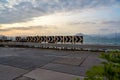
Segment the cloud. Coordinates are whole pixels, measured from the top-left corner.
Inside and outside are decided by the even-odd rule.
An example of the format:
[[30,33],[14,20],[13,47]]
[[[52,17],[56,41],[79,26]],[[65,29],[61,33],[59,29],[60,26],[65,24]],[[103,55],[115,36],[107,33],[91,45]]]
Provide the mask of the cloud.
[[27,30],[40,29],[57,29],[57,27],[50,25],[49,26],[53,26],[52,27],[48,27],[48,26],[49,25],[41,26],[42,25],[38,26],[34,26],[24,27],[13,27],[4,29],[0,29],[0,32],[4,32],[14,30]]
[[85,24],[83,25],[88,24],[98,24],[95,22],[85,21],[83,22],[69,22],[68,25],[76,25]]
[[80,22],[69,22],[68,25],[80,25],[82,23]]
[[0,25],[0,29],[2,27],[4,27]]
[[117,25],[108,25],[104,26],[98,27],[99,28],[95,30],[98,31],[98,35],[99,33],[102,34],[109,34],[113,33],[120,32],[120,27]]
[[52,14],[58,12],[65,12],[69,11],[80,10],[92,8],[104,7],[118,5],[120,4],[120,0],[0,0],[0,22],[1,24],[12,23],[28,21],[30,20],[34,17],[38,17],[43,15]]
[[105,24],[118,24],[116,25],[120,24],[120,21],[104,21],[100,23]]
[[86,21],[82,22],[84,21],[78,22],[69,22],[68,25],[74,25],[87,24],[103,24],[112,25],[113,28],[113,25],[120,25],[120,20],[116,21],[112,20],[110,21],[103,21],[99,22],[93,21]]

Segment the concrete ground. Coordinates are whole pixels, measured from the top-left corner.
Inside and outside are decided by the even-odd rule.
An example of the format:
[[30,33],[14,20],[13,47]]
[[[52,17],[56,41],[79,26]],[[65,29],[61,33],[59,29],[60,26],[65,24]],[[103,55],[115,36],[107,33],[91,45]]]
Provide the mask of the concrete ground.
[[98,65],[102,62],[101,61],[98,57],[100,53],[101,52],[97,52],[81,51],[73,51],[55,50],[40,49],[24,48],[6,48],[0,47],[0,80],[57,80],[75,80],[75,78],[81,78],[85,77],[85,73],[88,69],[94,65]]

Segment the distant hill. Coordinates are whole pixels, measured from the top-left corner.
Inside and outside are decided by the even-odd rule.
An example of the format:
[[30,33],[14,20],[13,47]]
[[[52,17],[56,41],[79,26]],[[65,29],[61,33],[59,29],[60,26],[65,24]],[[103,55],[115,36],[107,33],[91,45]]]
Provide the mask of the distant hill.
[[86,36],[82,33],[78,33],[76,34],[74,35],[76,36]]

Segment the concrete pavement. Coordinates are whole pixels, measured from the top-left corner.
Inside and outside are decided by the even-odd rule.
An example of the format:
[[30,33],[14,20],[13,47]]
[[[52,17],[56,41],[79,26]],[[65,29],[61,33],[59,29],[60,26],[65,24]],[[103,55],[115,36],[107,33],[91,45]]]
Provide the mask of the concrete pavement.
[[29,71],[22,69],[10,66],[4,65],[0,65],[0,80],[12,80],[17,77],[21,75],[23,75]]
[[83,79],[83,77],[78,76],[64,73],[54,71],[43,69],[38,68],[34,70],[29,73],[24,75],[24,76],[32,78],[36,80],[75,80],[77,78]]
[[78,77],[81,78],[82,78],[85,76],[85,72],[91,67],[94,65],[98,65],[102,62],[101,61],[98,57],[100,52],[96,52],[82,51],[74,51],[56,50],[41,49],[23,48],[6,48],[0,47],[0,80],[56,80],[54,79],[61,80],[73,80]]

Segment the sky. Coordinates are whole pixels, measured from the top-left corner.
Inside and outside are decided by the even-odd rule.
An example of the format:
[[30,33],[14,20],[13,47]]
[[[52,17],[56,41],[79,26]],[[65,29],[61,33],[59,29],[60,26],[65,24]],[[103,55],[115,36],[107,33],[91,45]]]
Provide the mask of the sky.
[[0,0],[0,35],[13,36],[25,36],[44,35],[48,36],[55,35],[74,35],[78,33],[89,34],[102,34],[100,35],[115,33],[120,33],[120,0]]

